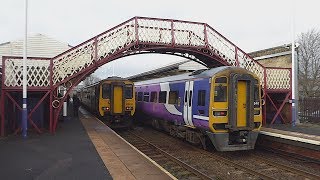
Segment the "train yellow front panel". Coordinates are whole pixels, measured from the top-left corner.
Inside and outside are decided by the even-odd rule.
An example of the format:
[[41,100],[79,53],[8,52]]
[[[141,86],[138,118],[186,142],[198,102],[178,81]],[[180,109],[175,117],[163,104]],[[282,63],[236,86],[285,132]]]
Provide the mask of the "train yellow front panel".
[[237,126],[240,127],[245,127],[246,125],[246,115],[247,117],[246,110],[246,103],[247,99],[246,98],[247,96],[246,91],[247,87],[246,86],[246,81],[238,81],[238,86],[237,90],[238,94],[237,95]]
[[122,113],[123,109],[122,110],[123,106],[123,102],[122,98],[123,94],[123,90],[121,86],[114,86],[113,93],[114,93],[113,106],[113,113]]

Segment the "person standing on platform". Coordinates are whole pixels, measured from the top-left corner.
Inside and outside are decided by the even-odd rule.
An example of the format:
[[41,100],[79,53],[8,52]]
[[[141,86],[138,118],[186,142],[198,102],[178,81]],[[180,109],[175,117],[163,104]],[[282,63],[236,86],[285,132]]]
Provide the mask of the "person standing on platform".
[[78,117],[78,109],[80,105],[80,101],[76,94],[73,96],[73,109],[74,117]]

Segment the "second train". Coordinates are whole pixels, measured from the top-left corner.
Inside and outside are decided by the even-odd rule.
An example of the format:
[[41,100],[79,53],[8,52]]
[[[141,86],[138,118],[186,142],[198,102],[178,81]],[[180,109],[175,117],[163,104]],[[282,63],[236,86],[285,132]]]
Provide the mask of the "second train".
[[85,87],[80,90],[79,95],[81,103],[90,111],[97,115],[99,117],[108,125],[113,128],[126,128],[132,126],[132,118],[135,111],[135,102],[134,89],[133,82],[123,78],[117,77],[110,77],[93,84]]

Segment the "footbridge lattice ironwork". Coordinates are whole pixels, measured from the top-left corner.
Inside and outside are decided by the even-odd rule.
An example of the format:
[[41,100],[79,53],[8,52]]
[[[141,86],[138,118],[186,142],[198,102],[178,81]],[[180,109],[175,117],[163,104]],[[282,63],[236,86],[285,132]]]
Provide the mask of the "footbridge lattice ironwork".
[[[37,91],[46,92],[43,99],[49,98],[50,105],[50,131],[54,132],[56,128],[59,114],[63,103],[66,97],[57,97],[57,88],[62,85],[67,88],[67,94],[80,82],[88,75],[104,64],[119,58],[132,55],[146,53],[157,53],[181,56],[201,63],[210,68],[224,65],[237,66],[245,68],[259,76],[266,95],[270,92],[291,92],[291,69],[281,68],[266,68],[260,64],[206,23],[192,22],[168,19],[151,18],[141,17],[134,17],[105,32],[98,35],[53,58],[34,58],[28,57],[27,65],[28,87],[28,91]],[[3,57],[2,95],[1,104],[3,105],[6,97],[14,101],[9,92],[18,91],[22,91],[22,57]],[[5,118],[2,112],[2,131],[2,135]],[[14,105],[18,107],[20,105],[15,101]],[[4,112],[4,105],[0,111]],[[263,99],[267,101],[267,95]]]

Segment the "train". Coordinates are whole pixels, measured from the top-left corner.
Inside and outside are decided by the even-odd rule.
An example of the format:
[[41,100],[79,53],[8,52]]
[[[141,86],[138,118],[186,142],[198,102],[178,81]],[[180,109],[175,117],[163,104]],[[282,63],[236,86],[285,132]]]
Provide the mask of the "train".
[[84,87],[78,92],[80,101],[83,106],[95,114],[104,121],[108,125],[113,128],[131,128],[136,105],[135,100],[134,91],[134,86],[133,82],[127,79],[113,76],[100,81],[91,85]]
[[214,146],[217,151],[228,151],[249,150],[254,148],[262,123],[262,108],[261,87],[259,78],[254,74],[243,68],[226,66],[216,68],[199,70],[182,74],[155,79],[135,82],[135,89],[137,115],[139,119],[143,117],[143,121],[148,123],[158,129],[164,130],[172,135],[183,139],[191,143],[199,145],[206,149],[209,144]]

